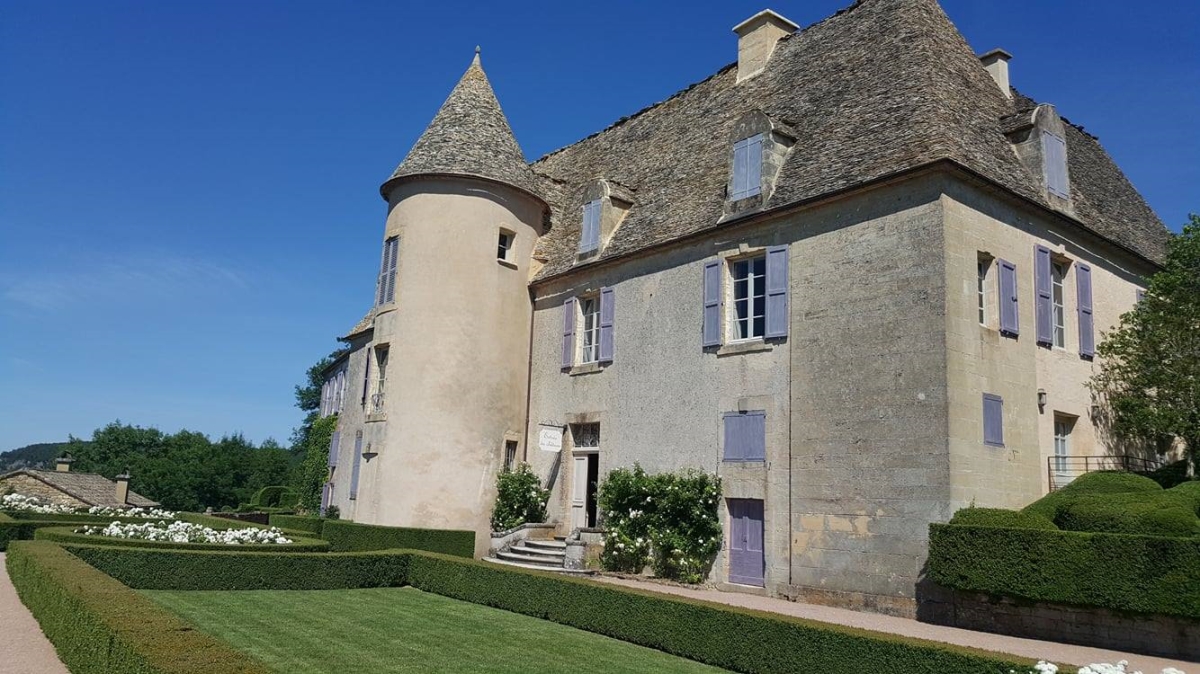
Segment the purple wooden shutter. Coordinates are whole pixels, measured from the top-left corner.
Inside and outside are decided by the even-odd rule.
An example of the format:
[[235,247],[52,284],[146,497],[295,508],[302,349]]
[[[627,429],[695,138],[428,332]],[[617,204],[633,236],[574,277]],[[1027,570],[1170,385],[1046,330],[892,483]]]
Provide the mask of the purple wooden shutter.
[[788,330],[788,245],[768,247],[766,257],[766,317],[765,338],[778,338],[787,337]]
[[385,279],[386,288],[385,297],[385,302],[391,302],[394,300],[396,275],[398,256],[398,237],[392,237],[386,241],[388,260],[388,264]]
[[1003,434],[1003,402],[1001,397],[993,394],[983,393],[983,444],[1000,447],[1004,447]]
[[615,301],[614,292],[611,287],[601,288],[600,295],[599,324],[599,347],[598,362],[612,362],[614,358],[614,335]]
[[360,432],[355,439],[354,454],[352,466],[350,489],[349,498],[354,501],[357,497],[357,495],[362,455],[362,436]]
[[765,461],[765,411],[752,411],[750,412],[732,412],[724,414],[724,461]]
[[1050,249],[1038,244],[1035,248],[1035,289],[1036,341],[1039,345],[1050,346],[1053,340],[1052,265]]
[[1018,298],[1017,293],[1018,289],[1015,265],[1007,261],[1001,259],[998,266],[999,289],[1000,327],[1002,334],[1014,336],[1019,335]]
[[721,260],[710,260],[704,264],[703,289],[703,316],[702,343],[703,347],[718,346],[721,342],[720,318],[721,310]]
[[1045,166],[1045,176],[1048,192],[1064,199],[1069,198],[1069,189],[1067,173],[1067,160],[1065,143],[1064,139],[1044,130],[1042,135]]
[[1076,273],[1078,304],[1079,346],[1081,357],[1092,358],[1095,354],[1093,305],[1092,296],[1092,278],[1090,266],[1081,263],[1076,265]]
[[761,172],[762,166],[762,148],[763,138],[762,134],[758,134],[748,139],[747,150],[747,173],[746,196],[752,196],[760,193],[762,184]]
[[745,197],[748,189],[748,157],[747,140],[743,139],[734,143],[733,174],[732,185],[733,183],[732,199],[737,200]]
[[576,302],[575,298],[570,298],[565,301],[563,307],[563,331],[561,367],[566,370],[574,365],[575,328]]
[[340,432],[335,430],[332,435],[329,450],[329,454],[327,463],[327,467],[332,468],[337,466],[338,450],[340,438]]

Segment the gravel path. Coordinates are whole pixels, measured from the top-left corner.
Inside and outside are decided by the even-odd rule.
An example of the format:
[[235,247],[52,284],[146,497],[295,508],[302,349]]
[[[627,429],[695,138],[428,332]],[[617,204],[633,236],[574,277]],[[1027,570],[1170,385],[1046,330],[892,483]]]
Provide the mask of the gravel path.
[[0,658],[0,674],[68,674],[68,670],[60,661],[52,645],[43,634],[36,620],[21,602],[9,578],[5,564],[5,554],[0,551],[0,632],[3,642],[3,654]]
[[957,645],[966,646],[1033,659],[1044,659],[1061,664],[1080,666],[1095,663],[1115,663],[1121,660],[1129,661],[1128,672],[1141,671],[1145,674],[1159,674],[1163,668],[1173,667],[1189,674],[1200,674],[1200,665],[1162,658],[1052,642],[1020,638],[928,624],[908,619],[817,605],[797,603],[786,600],[712,589],[690,588],[618,578],[600,576],[596,580],[639,589],[837,624]]

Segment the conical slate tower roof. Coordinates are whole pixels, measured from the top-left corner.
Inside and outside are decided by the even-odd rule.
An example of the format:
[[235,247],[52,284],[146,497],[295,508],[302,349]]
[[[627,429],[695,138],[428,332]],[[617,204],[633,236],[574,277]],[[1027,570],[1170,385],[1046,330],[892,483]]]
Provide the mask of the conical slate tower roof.
[[380,189],[386,199],[392,182],[406,177],[433,174],[472,176],[511,185],[537,196],[535,180],[482,67],[477,49],[474,59],[439,111],[403,161]]

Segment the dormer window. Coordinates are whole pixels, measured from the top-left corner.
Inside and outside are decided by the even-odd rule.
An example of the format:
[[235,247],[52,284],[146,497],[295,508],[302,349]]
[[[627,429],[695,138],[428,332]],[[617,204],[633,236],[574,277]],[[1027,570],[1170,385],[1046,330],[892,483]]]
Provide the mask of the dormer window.
[[1042,138],[1045,180],[1050,194],[1068,200],[1070,196],[1068,178],[1066,145],[1063,138],[1049,131],[1042,131]]
[[579,253],[583,254],[595,251],[599,248],[601,229],[601,214],[602,204],[599,198],[586,203],[583,207],[581,235],[579,246]]
[[733,177],[731,199],[735,201],[760,194],[762,189],[762,166],[763,134],[759,133],[735,142],[734,146],[733,169]]

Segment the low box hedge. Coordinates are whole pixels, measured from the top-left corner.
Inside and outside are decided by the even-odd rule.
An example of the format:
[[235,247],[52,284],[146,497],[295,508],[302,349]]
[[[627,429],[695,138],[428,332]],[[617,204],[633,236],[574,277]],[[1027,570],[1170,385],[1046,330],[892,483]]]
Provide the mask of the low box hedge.
[[10,546],[7,555],[7,570],[21,600],[34,616],[64,664],[75,674],[268,674],[271,670],[255,658],[195,629],[179,617],[79,559],[56,544],[38,541],[19,541]]
[[317,517],[295,515],[275,514],[270,514],[270,525],[289,531],[305,532],[316,537],[321,537],[324,523],[328,520]]
[[330,544],[324,540],[308,538],[292,538],[293,542],[289,544],[244,544],[232,545],[220,543],[197,543],[130,539],[75,533],[75,527],[56,526],[38,529],[34,535],[34,540],[46,540],[62,544],[95,545],[142,548],[147,549],[171,549],[223,551],[233,549],[264,552],[278,551],[303,552],[323,552],[330,550]]
[[85,513],[40,513],[29,511],[12,511],[5,513],[13,519],[20,520],[34,520],[38,521],[74,523],[78,522],[99,523],[109,523],[113,521],[132,522],[138,522],[157,521],[164,518],[154,518],[119,516],[109,516],[93,515]]
[[1051,520],[1039,514],[995,508],[967,507],[956,512],[950,521],[950,524],[1050,530],[1059,529]]
[[250,528],[267,528],[268,525],[245,521],[218,517],[201,513],[179,512],[176,519],[206,526],[215,529]]
[[1160,614],[1200,619],[1200,538],[1182,538],[938,524],[931,527],[927,576],[940,586],[1028,600],[1101,607],[1127,613]]
[[170,549],[120,548],[106,546],[66,544],[68,550],[95,567],[132,588],[161,590],[291,590],[346,589],[376,587],[398,587],[405,583],[409,553],[400,551],[377,551],[357,553],[305,553],[283,550],[275,552],[174,550]]
[[800,672],[847,674],[870,671],[922,674],[1008,674],[1012,671],[1028,671],[1032,663],[1015,657],[692,600],[545,573],[523,571],[454,556],[406,550],[319,554],[182,551],[69,545],[67,550],[132,588],[181,590],[328,589],[409,585],[428,592],[545,619],[737,671],[769,673]]
[[363,551],[399,548],[421,550],[470,558],[474,556],[475,536],[474,531],[392,527],[362,524],[339,520],[326,520],[322,528],[322,538],[329,541],[334,551]]
[[769,674],[803,672],[827,674],[858,674],[862,672],[903,672],[907,674],[1009,674],[1014,671],[1030,671],[1033,662],[1011,656],[806,620],[545,573],[531,572],[442,555],[413,552],[409,563],[408,584],[421,590],[552,621],[731,670]]
[[[0,512],[0,551],[5,551],[9,543],[16,540],[32,540],[35,536],[35,532],[42,528],[53,527],[61,527],[72,522],[60,519],[50,520],[17,519]],[[78,525],[94,525],[98,522],[89,519],[73,522]],[[104,523],[112,520],[108,519]]]

